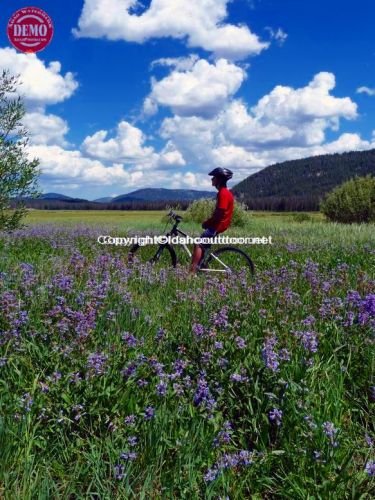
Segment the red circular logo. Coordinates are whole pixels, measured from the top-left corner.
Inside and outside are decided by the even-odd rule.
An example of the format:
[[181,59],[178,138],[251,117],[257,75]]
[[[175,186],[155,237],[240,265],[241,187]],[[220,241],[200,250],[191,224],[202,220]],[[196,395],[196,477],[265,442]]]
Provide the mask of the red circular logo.
[[8,37],[12,45],[17,49],[23,52],[34,53],[43,50],[50,42],[53,35],[53,24],[51,19],[46,12],[36,7],[26,7],[16,11],[9,20],[7,28]]

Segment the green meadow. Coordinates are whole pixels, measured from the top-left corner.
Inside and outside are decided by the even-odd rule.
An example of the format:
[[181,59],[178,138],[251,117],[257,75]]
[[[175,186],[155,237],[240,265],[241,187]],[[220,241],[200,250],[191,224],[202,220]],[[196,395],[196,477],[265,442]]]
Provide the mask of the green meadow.
[[[190,279],[187,273],[188,259],[176,248],[180,261],[176,269],[151,265],[141,260],[129,266],[126,247],[97,244],[98,235],[162,234],[167,226],[163,212],[31,211],[25,220],[27,227],[9,234],[0,233],[0,497],[8,499],[90,498],[195,499],[293,498],[300,499],[371,499],[374,492],[374,439],[375,225],[341,225],[326,222],[320,214],[311,212],[309,221],[297,222],[293,213],[250,212],[245,228],[228,230],[230,236],[272,236],[273,244],[240,247],[251,256],[257,273],[222,276],[200,274]],[[195,236],[202,231],[198,224],[182,222],[181,229]]]

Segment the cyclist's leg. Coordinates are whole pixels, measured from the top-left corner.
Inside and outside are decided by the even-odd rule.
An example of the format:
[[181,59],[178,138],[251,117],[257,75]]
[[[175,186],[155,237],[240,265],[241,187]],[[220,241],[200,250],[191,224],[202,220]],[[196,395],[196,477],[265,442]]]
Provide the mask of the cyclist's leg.
[[[198,245],[194,245],[192,260],[190,271],[192,273],[196,273],[196,272],[203,260],[207,249],[210,248],[211,244],[202,243]],[[202,238],[211,238],[216,235],[216,231],[210,229],[206,229],[200,236]]]

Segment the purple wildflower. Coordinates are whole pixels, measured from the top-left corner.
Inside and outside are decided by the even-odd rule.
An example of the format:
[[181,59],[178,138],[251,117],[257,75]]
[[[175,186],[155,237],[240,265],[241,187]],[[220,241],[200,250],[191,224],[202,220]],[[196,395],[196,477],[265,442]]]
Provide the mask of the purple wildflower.
[[132,461],[136,459],[138,455],[137,452],[122,452],[119,459],[126,460]]
[[365,471],[369,476],[374,477],[375,475],[375,461],[370,460],[370,461],[367,462],[365,467]]
[[162,380],[157,384],[156,389],[156,391],[159,396],[163,396],[166,394],[167,390],[167,383]]
[[246,347],[246,343],[244,339],[242,337],[238,336],[235,339],[237,347],[240,349],[244,349]]
[[196,324],[193,324],[192,329],[195,336],[199,338],[203,337],[205,331],[204,326],[198,323],[194,323]]
[[130,447],[133,447],[137,445],[138,439],[136,436],[129,436],[128,438],[128,442]]
[[128,332],[124,332],[122,336],[122,340],[124,340],[128,346],[129,347],[136,347],[138,343],[137,339],[130,333]]
[[275,408],[269,412],[269,417],[270,421],[275,422],[277,426],[280,426],[282,421],[283,412],[280,410],[276,408]]
[[27,412],[30,412],[32,404],[33,404],[33,399],[30,394],[31,393],[25,393],[20,400],[24,410]]
[[228,327],[228,308],[227,306],[223,306],[223,308],[219,311],[218,312],[213,314],[212,317],[212,321],[215,326],[220,327],[224,329]]
[[114,473],[115,479],[120,480],[121,480],[125,477],[125,473],[124,471],[125,469],[123,465],[121,464],[116,464],[114,467]]
[[216,469],[208,469],[205,475],[204,476],[204,481],[207,482],[211,482],[215,480],[218,475],[219,471]]
[[105,364],[108,358],[106,355],[100,352],[95,352],[97,353],[92,353],[88,356],[88,360],[87,364],[88,368],[92,371],[97,375],[103,374],[105,371]]
[[125,417],[124,421],[126,425],[130,426],[134,426],[136,422],[136,418],[135,415],[130,415],[126,417]]
[[334,426],[332,422],[327,421],[323,423],[323,430],[324,434],[328,437],[333,447],[337,447],[338,445],[337,441],[335,441],[335,438],[338,431]]
[[277,343],[276,336],[268,336],[263,345],[262,353],[263,359],[265,363],[267,368],[274,372],[279,372],[279,367],[278,354],[274,349]]
[[223,343],[218,341],[215,341],[214,346],[215,349],[223,349]]
[[149,406],[145,408],[144,415],[144,419],[148,421],[149,420],[150,420],[154,417],[155,413],[155,411],[153,407],[151,406]]

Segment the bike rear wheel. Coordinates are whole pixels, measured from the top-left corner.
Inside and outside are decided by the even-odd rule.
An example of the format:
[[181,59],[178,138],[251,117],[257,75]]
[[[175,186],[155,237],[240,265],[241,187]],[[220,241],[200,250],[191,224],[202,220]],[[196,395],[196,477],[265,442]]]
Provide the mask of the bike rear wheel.
[[163,267],[176,267],[177,263],[177,257],[175,252],[172,246],[168,244],[162,245],[158,247],[151,245],[142,246],[135,243],[130,249],[128,255],[128,263],[131,264],[138,261],[144,263],[148,262],[154,264],[159,264]]
[[223,273],[238,273],[244,270],[254,276],[254,264],[248,255],[240,249],[233,247],[222,247],[210,253],[205,264],[204,263],[201,271]]

